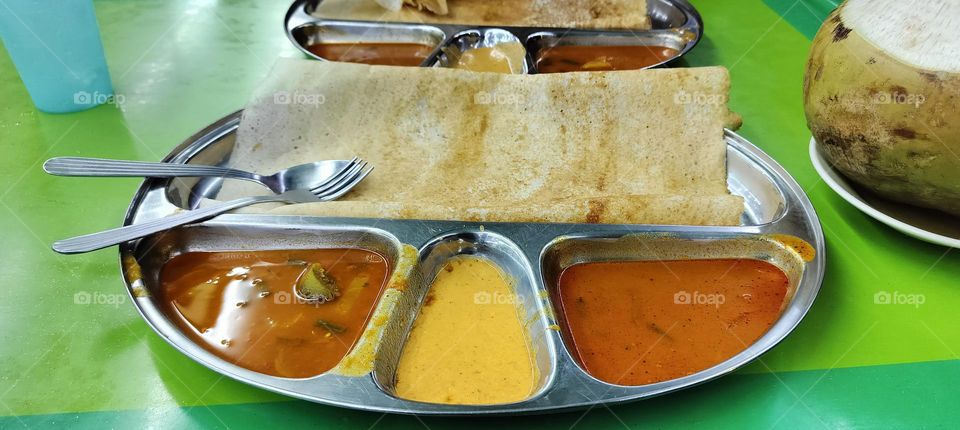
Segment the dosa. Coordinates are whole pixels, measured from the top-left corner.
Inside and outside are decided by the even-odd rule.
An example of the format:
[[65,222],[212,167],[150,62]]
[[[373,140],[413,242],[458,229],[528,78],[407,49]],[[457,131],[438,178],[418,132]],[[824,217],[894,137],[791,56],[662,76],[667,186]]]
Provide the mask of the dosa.
[[[726,69],[720,67],[537,75],[512,75],[467,72],[449,69],[396,67],[286,59],[279,62],[243,113],[230,166],[263,173],[310,161],[361,157],[377,168],[362,184],[338,201],[276,208],[275,213],[327,216],[500,221],[737,225],[743,210],[743,198],[729,194],[726,184],[726,147],[722,130],[732,114],[726,107],[729,79]],[[256,185],[227,181],[220,198],[263,193]]]
[[650,25],[646,0],[448,0],[445,6],[446,14],[431,13],[428,8],[404,7],[397,11],[386,10],[374,1],[342,0],[323,0],[312,15],[330,19],[359,20],[383,22],[445,23],[485,26],[522,26],[609,29],[648,29]]

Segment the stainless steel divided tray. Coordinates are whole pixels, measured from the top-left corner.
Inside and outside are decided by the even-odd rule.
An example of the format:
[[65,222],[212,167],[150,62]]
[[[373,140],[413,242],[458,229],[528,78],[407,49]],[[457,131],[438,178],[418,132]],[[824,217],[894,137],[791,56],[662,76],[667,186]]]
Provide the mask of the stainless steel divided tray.
[[324,60],[308,50],[308,46],[320,43],[413,43],[434,46],[434,50],[420,66],[427,67],[446,66],[445,48],[455,46],[459,51],[506,42],[520,42],[526,50],[524,73],[537,73],[536,59],[541,51],[558,45],[600,46],[660,46],[674,49],[678,53],[673,57],[649,66],[654,67],[670,62],[684,55],[696,45],[702,36],[703,22],[695,8],[685,0],[648,0],[647,7],[651,22],[651,29],[598,30],[545,27],[490,26],[361,21],[321,18],[313,14],[321,0],[296,0],[287,12],[284,23],[287,36],[292,43],[309,57]]
[[[464,415],[530,413],[577,408],[600,403],[617,403],[654,396],[689,387],[727,374],[762,355],[789,334],[806,314],[818,293],[824,270],[824,242],[819,221],[808,199],[793,179],[768,156],[733,132],[727,132],[729,189],[745,198],[746,208],[740,227],[507,223],[480,223],[416,220],[358,219],[235,214],[121,245],[121,264],[133,302],[154,331],[184,354],[215,371],[245,383],[298,398],[337,406],[385,412]],[[371,358],[369,370],[342,372],[339,366],[323,375],[302,379],[281,378],[253,372],[226,362],[190,341],[161,311],[156,294],[158,274],[165,261],[182,252],[197,251],[336,248],[346,246],[359,247],[378,252],[392,262],[395,273],[401,272],[409,282],[402,294],[381,297],[373,320],[382,315],[381,323],[369,324],[361,340]],[[645,386],[620,386],[607,384],[586,374],[573,359],[559,331],[552,302],[559,273],[568,265],[591,261],[677,259],[682,258],[759,258],[779,266],[788,276],[794,292],[778,321],[760,339],[737,355],[713,367],[685,377]],[[461,254],[476,254],[493,260],[514,280],[541,375],[538,391],[530,399],[517,403],[487,406],[464,406],[421,403],[399,399],[391,394],[395,367],[408,332],[435,274],[448,258]],[[196,204],[200,198],[216,197],[220,179],[148,179],[140,187],[127,213],[125,224],[159,217]],[[179,163],[228,164],[240,116],[239,111],[206,128],[175,149],[165,161]],[[810,244],[817,254],[807,262],[780,239],[781,235],[795,236]]]

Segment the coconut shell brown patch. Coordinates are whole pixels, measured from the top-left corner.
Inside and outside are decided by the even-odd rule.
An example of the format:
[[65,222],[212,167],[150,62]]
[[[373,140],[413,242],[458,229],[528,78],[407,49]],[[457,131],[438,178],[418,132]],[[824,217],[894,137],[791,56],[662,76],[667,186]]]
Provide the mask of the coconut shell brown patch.
[[833,42],[838,42],[846,39],[852,30],[852,29],[845,26],[839,16],[834,19],[837,23],[833,30]]

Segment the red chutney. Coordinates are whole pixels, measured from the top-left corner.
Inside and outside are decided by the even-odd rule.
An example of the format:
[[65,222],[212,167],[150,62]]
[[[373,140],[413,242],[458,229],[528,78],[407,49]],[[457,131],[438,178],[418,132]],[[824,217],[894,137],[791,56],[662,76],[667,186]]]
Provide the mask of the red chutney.
[[679,54],[678,50],[661,46],[597,46],[561,45],[545,49],[537,60],[537,68],[539,73],[552,73],[586,71],[635,70],[651,66],[673,58]]
[[622,385],[642,385],[678,378],[712,367],[739,353],[762,336],[779,318],[789,286],[788,278],[781,269],[764,261],[748,259],[606,262],[576,264],[563,271],[559,280],[558,297],[564,337],[574,357],[589,374],[606,382]]

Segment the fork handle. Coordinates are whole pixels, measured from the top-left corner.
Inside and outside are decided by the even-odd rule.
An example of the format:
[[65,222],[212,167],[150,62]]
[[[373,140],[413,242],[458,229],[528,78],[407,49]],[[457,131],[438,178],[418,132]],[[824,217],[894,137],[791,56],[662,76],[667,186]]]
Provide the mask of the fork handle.
[[49,174],[61,176],[123,177],[204,177],[208,176],[221,177],[259,181],[259,175],[239,170],[215,166],[154,162],[131,161],[80,157],[57,157],[47,160],[42,167]]
[[179,226],[210,218],[238,208],[260,203],[288,201],[284,196],[255,196],[241,198],[205,208],[188,211],[178,214],[141,223],[121,227],[58,241],[52,245],[53,250],[62,254],[73,254],[89,252],[143,237]]

